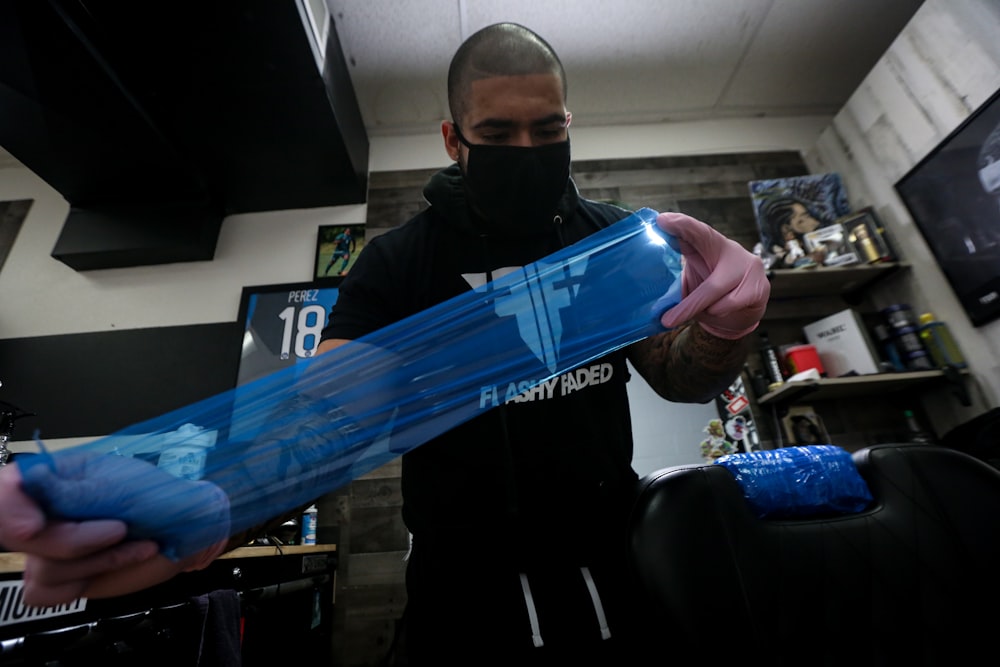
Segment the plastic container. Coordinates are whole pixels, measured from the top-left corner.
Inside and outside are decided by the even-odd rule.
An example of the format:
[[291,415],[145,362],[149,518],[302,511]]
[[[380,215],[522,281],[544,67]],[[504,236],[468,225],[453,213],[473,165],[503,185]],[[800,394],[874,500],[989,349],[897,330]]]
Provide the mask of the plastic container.
[[814,369],[825,377],[825,371],[821,359],[815,346],[808,344],[789,346],[785,351],[785,361],[791,375]]
[[882,354],[883,360],[889,364],[894,371],[901,372],[907,370],[903,361],[899,350],[889,333],[887,324],[878,324],[874,326],[874,333],[879,343]]
[[890,328],[894,329],[898,329],[906,327],[916,327],[917,323],[913,315],[911,307],[907,304],[900,303],[891,305],[884,308],[880,311]]
[[904,353],[904,363],[907,370],[915,371],[926,370],[934,370],[935,366],[930,356],[924,349]]
[[193,480],[201,479],[204,473],[205,464],[209,449],[215,445],[217,432],[207,430],[190,423],[180,426],[176,431],[165,434],[165,448],[161,453],[157,462],[158,467],[177,477]]
[[958,347],[947,325],[943,322],[936,320],[932,312],[927,312],[920,315],[919,336],[935,365],[939,368],[951,366],[959,368],[967,368],[967,362]]
[[302,527],[302,535],[301,544],[306,545],[316,544],[317,532],[317,525],[318,511],[316,506],[312,504],[303,514],[301,523]]
[[916,328],[911,326],[898,328],[894,332],[893,339],[896,341],[898,349],[903,353],[907,353],[921,351],[926,351]]
[[932,370],[936,367],[930,358],[922,340],[918,329],[915,325],[903,324],[910,321],[904,309],[897,309],[887,316],[894,323],[890,329],[890,339],[904,365],[905,369],[910,371],[923,370]]

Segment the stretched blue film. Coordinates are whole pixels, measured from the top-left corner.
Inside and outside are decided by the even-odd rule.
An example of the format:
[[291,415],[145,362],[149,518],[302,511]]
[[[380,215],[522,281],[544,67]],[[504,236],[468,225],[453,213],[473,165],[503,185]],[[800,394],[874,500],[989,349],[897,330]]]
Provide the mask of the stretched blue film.
[[[659,315],[680,301],[681,255],[655,224],[656,211],[642,209],[601,232],[494,281],[308,361],[272,373],[234,389],[78,447],[18,458],[27,491],[53,515],[71,519],[122,518],[129,523],[131,537],[156,539],[169,557],[182,557],[318,498],[463,422],[527,392],[565,391],[586,383],[600,368],[586,365],[606,353],[663,331]],[[220,510],[219,490],[228,497],[229,512]]]

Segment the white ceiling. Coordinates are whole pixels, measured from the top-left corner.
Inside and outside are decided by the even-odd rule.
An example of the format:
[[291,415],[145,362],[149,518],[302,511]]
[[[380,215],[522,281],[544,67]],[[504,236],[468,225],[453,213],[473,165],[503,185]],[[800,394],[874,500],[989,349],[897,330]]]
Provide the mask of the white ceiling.
[[836,114],[919,7],[923,0],[328,0],[370,136],[435,132],[441,119],[448,118],[445,81],[449,60],[463,39],[485,25],[501,21],[521,22],[547,39],[562,58],[569,80],[568,108],[573,112],[575,125],[625,124],[713,118]]

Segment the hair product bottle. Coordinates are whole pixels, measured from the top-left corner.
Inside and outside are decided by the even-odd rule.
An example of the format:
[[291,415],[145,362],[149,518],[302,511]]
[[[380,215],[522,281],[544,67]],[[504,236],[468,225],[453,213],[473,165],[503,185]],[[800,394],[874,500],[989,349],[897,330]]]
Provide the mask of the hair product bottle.
[[956,343],[948,327],[944,322],[936,320],[932,312],[925,312],[919,316],[919,335],[924,345],[937,367],[942,368],[949,366],[960,368],[965,368],[967,363]]
[[316,505],[312,505],[303,512],[302,521],[302,535],[301,544],[305,545],[316,544],[316,536],[318,511]]
[[784,375],[777,347],[771,343],[766,332],[759,332],[759,336],[761,340],[760,352],[765,372],[770,383],[768,389],[772,391],[784,384]]

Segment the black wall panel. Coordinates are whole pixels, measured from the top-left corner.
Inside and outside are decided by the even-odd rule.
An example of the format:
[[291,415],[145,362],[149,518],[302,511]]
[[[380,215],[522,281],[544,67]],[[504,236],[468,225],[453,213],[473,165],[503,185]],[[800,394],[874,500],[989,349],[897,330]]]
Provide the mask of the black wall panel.
[[151,328],[0,340],[0,399],[36,415],[18,419],[13,440],[29,440],[37,427],[42,439],[105,435],[228,390],[235,386],[241,341],[241,326],[235,322],[198,325]]

